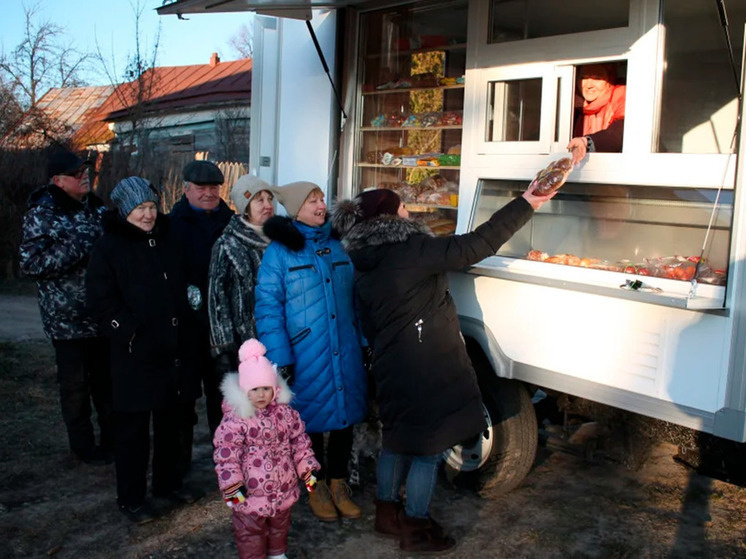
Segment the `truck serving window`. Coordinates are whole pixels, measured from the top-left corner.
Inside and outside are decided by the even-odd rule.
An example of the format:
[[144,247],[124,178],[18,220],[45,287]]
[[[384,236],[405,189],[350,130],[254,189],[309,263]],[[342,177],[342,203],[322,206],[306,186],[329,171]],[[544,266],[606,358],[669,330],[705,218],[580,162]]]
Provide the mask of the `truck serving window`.
[[[543,206],[526,225],[501,248],[497,255],[507,256],[561,265],[686,281],[697,277],[698,281],[715,285],[724,285],[727,273],[730,232],[733,210],[733,191],[721,191],[716,212],[712,212],[718,190],[703,188],[680,188],[567,182],[554,198]],[[479,185],[477,202],[472,229],[487,220],[491,214],[525,190],[525,181],[497,180],[482,180]]]
[[[570,34],[582,32],[625,27],[629,25],[629,0],[599,3],[598,0],[499,0],[492,0],[490,14],[489,43],[497,43]],[[604,9],[598,9],[601,4]]]
[[[736,124],[738,91],[719,16],[716,3],[710,0],[691,0],[686,2],[664,1],[663,22],[665,29],[665,69],[663,74],[657,151],[677,153],[731,153],[733,149],[731,142]],[[741,57],[743,50],[743,35],[746,18],[746,2],[725,1],[737,75],[741,76]]]
[[626,109],[626,62],[610,61],[606,62],[581,65],[575,68],[576,82],[573,107],[573,123],[572,138],[587,137],[592,151],[600,152],[622,152],[625,113]]

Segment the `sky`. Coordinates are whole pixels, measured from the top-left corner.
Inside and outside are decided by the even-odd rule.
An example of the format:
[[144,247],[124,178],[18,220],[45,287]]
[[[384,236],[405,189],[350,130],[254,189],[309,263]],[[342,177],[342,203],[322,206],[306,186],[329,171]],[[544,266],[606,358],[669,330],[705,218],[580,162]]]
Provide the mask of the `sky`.
[[[37,19],[54,23],[63,29],[65,42],[79,51],[95,53],[97,41],[109,68],[116,67],[116,74],[122,75],[127,59],[135,50],[135,0],[2,0],[2,16],[0,20],[0,47],[4,53],[10,53],[22,39],[24,30],[24,7],[38,6]],[[179,20],[175,15],[159,16],[154,9],[162,5],[163,0],[139,0],[144,9],[140,22],[141,50],[147,58],[151,59],[159,22],[161,26],[157,55],[157,66],[171,66],[208,63],[212,52],[217,52],[223,61],[236,59],[238,56],[229,45],[229,40],[243,24],[252,25],[252,15],[248,13],[187,15],[188,20]],[[99,66],[83,75],[90,85],[107,85],[111,82]]]

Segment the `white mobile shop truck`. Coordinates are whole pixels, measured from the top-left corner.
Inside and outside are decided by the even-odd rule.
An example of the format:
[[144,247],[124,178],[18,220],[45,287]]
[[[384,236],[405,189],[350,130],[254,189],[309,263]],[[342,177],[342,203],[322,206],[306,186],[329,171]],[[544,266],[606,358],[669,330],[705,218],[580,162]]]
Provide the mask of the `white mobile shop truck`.
[[627,86],[622,152],[588,154],[558,193],[495,256],[450,277],[465,339],[480,380],[490,427],[472,448],[454,448],[446,458],[450,470],[476,471],[493,486],[509,490],[522,480],[534,461],[538,430],[531,395],[539,388],[608,405],[739,442],[746,441],[746,317],[744,313],[746,243],[745,142],[737,127],[742,113],[745,2],[730,0],[468,0],[411,2],[179,0],[159,8],[161,15],[254,10],[251,170],[272,184],[308,179],[326,186],[328,198],[351,197],[366,188],[386,187],[398,190],[413,216],[428,223],[436,234],[467,233],[524,190],[539,169],[566,155],[577,113],[578,77],[582,66],[602,62],[614,68],[617,83]]

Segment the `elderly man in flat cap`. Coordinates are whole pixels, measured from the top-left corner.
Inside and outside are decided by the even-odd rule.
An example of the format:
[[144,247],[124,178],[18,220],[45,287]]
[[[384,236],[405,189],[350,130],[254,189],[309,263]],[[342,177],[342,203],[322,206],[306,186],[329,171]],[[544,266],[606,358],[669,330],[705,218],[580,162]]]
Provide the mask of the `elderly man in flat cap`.
[[[85,280],[88,260],[94,243],[103,233],[101,218],[106,208],[101,200],[90,191],[90,162],[65,149],[51,153],[47,167],[48,183],[35,190],[29,198],[28,210],[23,219],[20,252],[20,268],[25,275],[36,280],[40,310],[45,334],[51,339],[55,352],[62,414],[72,452],[82,462],[95,465],[110,464],[113,460],[112,398],[108,340],[101,336],[96,322],[87,307]],[[91,403],[95,406],[100,433],[100,442],[96,445]]]
[[[208,274],[212,248],[234,213],[220,197],[220,188],[224,180],[223,172],[211,161],[192,161],[183,168],[183,196],[173,207],[170,214],[173,231],[183,244],[185,254],[187,258],[187,278],[192,290],[191,304],[199,312],[201,329],[199,350],[202,381],[206,399],[208,423],[211,434],[215,431],[222,417],[221,407],[222,397],[219,390],[219,380],[214,361],[210,353],[210,332],[207,306]],[[184,470],[188,470],[190,465],[193,430],[197,417],[193,409],[184,419],[182,445],[190,451],[183,459]]]

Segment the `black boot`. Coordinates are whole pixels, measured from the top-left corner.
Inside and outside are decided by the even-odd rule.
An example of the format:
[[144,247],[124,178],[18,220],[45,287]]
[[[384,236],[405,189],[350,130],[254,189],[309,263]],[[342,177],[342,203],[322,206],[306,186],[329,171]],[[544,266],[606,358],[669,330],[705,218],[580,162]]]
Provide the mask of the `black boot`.
[[430,518],[417,518],[408,516],[402,510],[399,514],[399,520],[401,529],[400,538],[400,550],[412,553],[430,553],[430,554],[448,551],[454,547],[456,543],[454,539],[444,534],[443,530],[435,521]]

